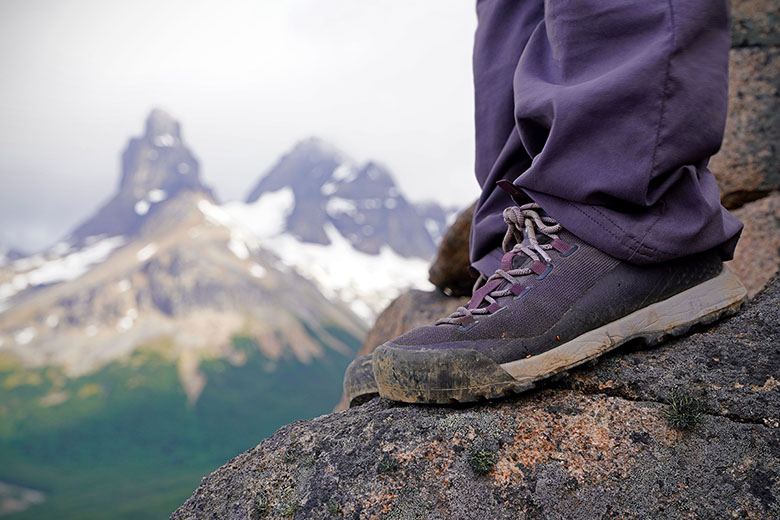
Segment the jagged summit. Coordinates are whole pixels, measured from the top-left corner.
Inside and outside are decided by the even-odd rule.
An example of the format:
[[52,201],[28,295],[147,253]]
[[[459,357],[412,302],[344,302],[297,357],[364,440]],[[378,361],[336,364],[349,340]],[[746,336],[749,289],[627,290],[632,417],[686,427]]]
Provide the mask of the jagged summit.
[[72,232],[67,241],[77,245],[83,245],[88,237],[101,235],[114,236],[132,236],[143,226],[148,214],[154,210],[156,205],[184,191],[200,192],[212,199],[215,195],[201,181],[198,161],[182,140],[180,123],[163,110],[153,109],[146,120],[144,135],[131,139],[122,155],[122,168],[118,192],[91,218],[81,224]]
[[122,172],[119,192],[128,192],[137,200],[142,200],[151,190],[164,190],[167,194],[172,195],[184,189],[209,191],[203,185],[200,178],[199,163],[182,141],[180,123],[160,109],[154,109],[146,119],[144,136],[132,138],[122,155]]
[[180,123],[164,110],[158,108],[154,108],[147,117],[145,125],[145,137],[157,138],[169,135],[177,139],[181,139]]
[[286,217],[286,230],[307,243],[331,244],[326,228],[333,226],[356,250],[377,255],[385,244],[402,256],[428,259],[433,253],[439,230],[445,226],[446,216],[443,211],[437,214],[438,218],[431,218],[429,213],[423,214],[402,195],[390,171],[378,162],[370,161],[361,165],[334,146],[319,138],[310,138],[299,142],[274,165],[260,180],[247,199],[249,204],[260,204],[263,198],[284,189],[292,191],[294,203]]

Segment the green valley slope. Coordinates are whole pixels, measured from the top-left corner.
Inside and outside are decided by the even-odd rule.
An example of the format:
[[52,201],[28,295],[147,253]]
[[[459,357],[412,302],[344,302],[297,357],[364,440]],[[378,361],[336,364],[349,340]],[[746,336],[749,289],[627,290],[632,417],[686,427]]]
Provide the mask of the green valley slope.
[[[46,492],[46,501],[25,511],[3,517],[12,520],[49,518],[100,519],[165,518],[189,495],[203,477],[227,459],[242,452],[290,421],[315,417],[330,410],[339,397],[341,378],[351,356],[325,348],[325,356],[305,365],[292,356],[270,361],[253,338],[234,336],[233,347],[247,356],[240,366],[218,358],[200,363],[208,382],[196,403],[188,407],[175,362],[168,354],[165,340],[149,344],[89,375],[73,379],[66,378],[58,368],[25,369],[6,359],[0,362],[0,480]],[[327,331],[356,351],[360,340],[342,330],[332,328]]]

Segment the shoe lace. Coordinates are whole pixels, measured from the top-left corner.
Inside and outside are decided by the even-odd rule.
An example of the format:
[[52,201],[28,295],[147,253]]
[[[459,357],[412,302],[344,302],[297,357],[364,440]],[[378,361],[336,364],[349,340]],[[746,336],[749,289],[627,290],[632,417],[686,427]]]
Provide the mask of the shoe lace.
[[[572,248],[560,239],[557,234],[563,227],[553,218],[545,214],[540,216],[541,207],[534,202],[520,206],[507,207],[503,212],[503,218],[508,227],[502,242],[502,248],[505,253],[502,259],[502,266],[489,277],[480,275],[474,286],[473,295],[467,306],[461,306],[447,317],[438,320],[434,325],[453,325],[466,326],[476,321],[475,316],[494,313],[501,308],[496,299],[511,295],[519,296],[524,289],[517,278],[533,274],[541,275],[552,261],[547,251],[554,249],[564,253]],[[525,255],[532,260],[531,266],[512,268],[512,261],[515,255]],[[537,231],[551,238],[551,242],[540,244],[537,238]],[[527,238],[527,244],[523,244],[524,233]]]

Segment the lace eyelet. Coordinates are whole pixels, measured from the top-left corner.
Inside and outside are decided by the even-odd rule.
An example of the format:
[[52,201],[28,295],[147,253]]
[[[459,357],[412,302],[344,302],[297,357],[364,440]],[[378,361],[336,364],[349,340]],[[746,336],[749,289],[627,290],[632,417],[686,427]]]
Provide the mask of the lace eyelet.
[[466,326],[462,326],[458,327],[458,331],[464,332],[469,330],[478,324],[479,322],[480,321],[476,320],[475,321]]
[[577,251],[578,247],[577,245],[573,245],[566,253],[560,253],[559,251],[559,256],[562,257],[567,257],[571,255],[576,251]]
[[[531,266],[531,270],[537,274],[536,279],[541,280],[543,279],[550,273],[554,266],[551,262],[549,265],[539,261],[535,261]],[[541,269],[544,268],[544,270]]]
[[526,287],[526,288],[512,299],[517,300],[519,299],[529,292],[531,291],[531,287]]

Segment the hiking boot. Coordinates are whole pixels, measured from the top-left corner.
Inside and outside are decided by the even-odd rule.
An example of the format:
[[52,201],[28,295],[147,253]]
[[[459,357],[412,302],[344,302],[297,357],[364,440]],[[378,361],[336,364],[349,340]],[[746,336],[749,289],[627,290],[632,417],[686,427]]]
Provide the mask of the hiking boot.
[[381,397],[404,402],[437,403],[469,402],[512,394],[532,388],[538,381],[591,360],[634,338],[653,344],[687,332],[694,324],[710,322],[737,311],[746,296],[746,290],[713,250],[653,265],[634,265],[609,256],[571,234],[534,203],[507,208],[503,214],[508,227],[504,241],[501,267],[475,290],[469,304],[433,325],[417,328],[378,347],[373,354],[373,371]]
[[343,383],[344,394],[348,403],[350,408],[364,403],[378,396],[378,389],[374,377],[372,369],[372,354],[368,354],[357,358],[350,363],[345,372]]

